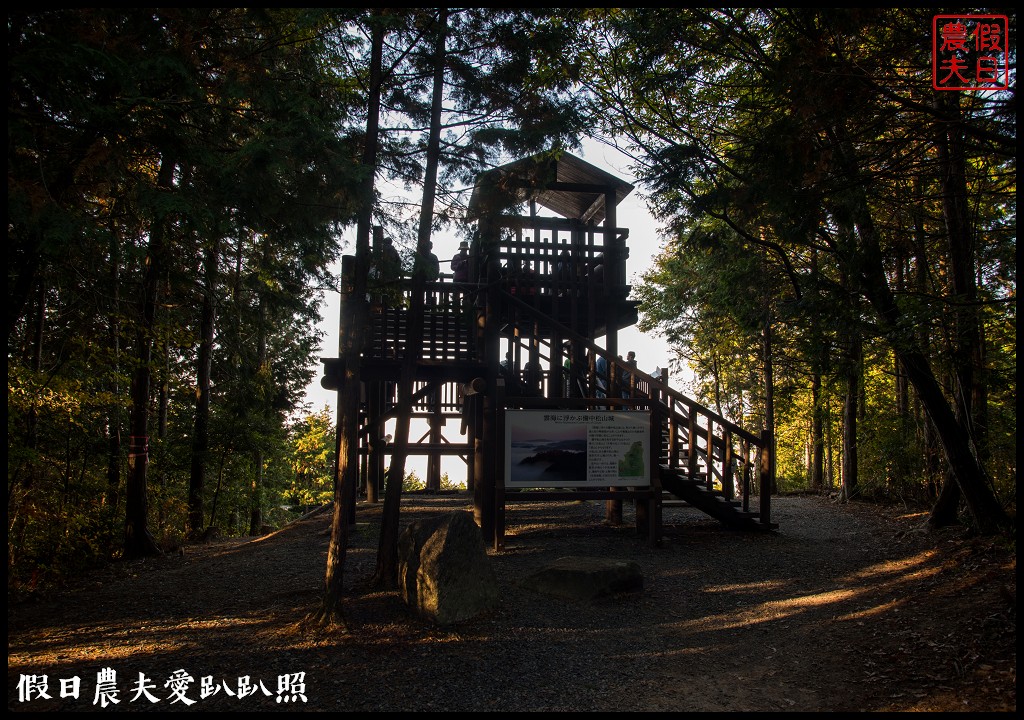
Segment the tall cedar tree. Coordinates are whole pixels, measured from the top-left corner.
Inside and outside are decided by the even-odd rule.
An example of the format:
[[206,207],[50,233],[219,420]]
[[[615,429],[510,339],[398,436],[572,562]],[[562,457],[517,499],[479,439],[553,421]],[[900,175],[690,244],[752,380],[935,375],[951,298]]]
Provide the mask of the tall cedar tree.
[[339,344],[342,377],[338,393],[338,419],[333,511],[322,602],[313,619],[325,625],[344,624],[342,600],[345,563],[348,544],[350,515],[354,508],[356,484],[358,480],[359,409],[361,380],[359,368],[368,318],[366,298],[370,238],[377,166],[383,48],[386,26],[382,12],[373,12],[368,20],[371,34],[366,130],[364,137],[355,265],[352,277],[342,277],[345,286]]

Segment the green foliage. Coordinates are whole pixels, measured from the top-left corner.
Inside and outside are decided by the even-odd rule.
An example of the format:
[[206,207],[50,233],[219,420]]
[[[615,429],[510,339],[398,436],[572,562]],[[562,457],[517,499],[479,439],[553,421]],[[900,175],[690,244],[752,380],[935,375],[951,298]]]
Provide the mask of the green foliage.
[[[996,93],[946,94],[945,105],[916,102],[933,93],[929,85],[929,15],[921,9],[807,10],[784,8],[733,11],[643,8],[590,10],[597,41],[581,48],[593,79],[591,95],[608,132],[626,137],[671,241],[640,289],[642,327],[663,332],[697,371],[699,398],[732,417],[766,411],[761,340],[766,321],[771,328],[779,485],[798,487],[807,476],[811,377],[822,378],[822,408],[840,409],[851,369],[861,376],[858,451],[862,493],[904,498],[925,493],[935,480],[922,439],[926,421],[916,395],[904,406],[895,382],[894,355],[917,349],[955,407],[957,378],[973,348],[957,338],[974,312],[981,320],[982,338],[996,340],[996,351],[970,360],[990,403],[974,452],[985,460],[1003,503],[1011,502],[1015,456],[1004,440],[1016,432],[1005,348],[1015,345],[1013,292],[1015,229],[1015,159],[1012,98]],[[965,201],[971,204],[972,275],[979,279],[977,305],[955,298],[953,268],[959,259],[943,202],[954,189],[936,156],[946,147],[948,114],[956,112],[965,134]],[[826,419],[828,451],[839,459],[840,418],[833,412]],[[852,347],[864,347],[864,366],[852,367]]]
[[336,431],[330,409],[326,407],[318,413],[306,416],[293,423],[290,433],[290,463],[293,476],[287,495],[290,503],[306,506],[325,504],[333,501],[336,439]]
[[465,490],[467,485],[463,482],[456,482],[451,480],[447,472],[444,472],[440,478],[440,489],[443,491],[452,491]]
[[117,539],[118,523],[109,502],[109,489],[105,481],[102,437],[94,437],[91,429],[101,422],[112,398],[103,392],[91,393],[89,378],[48,377],[12,363],[8,365],[8,466],[9,488],[8,511],[8,589],[39,588],[110,557],[110,543]]
[[[414,492],[426,490],[426,482],[418,477],[415,471],[409,471],[406,475],[403,482],[403,492]],[[452,481],[447,472],[441,474],[439,485],[440,491],[457,491],[466,489],[465,483]]]
[[409,471],[403,479],[402,488],[402,493],[421,491],[426,489],[426,484],[416,475],[415,471]]
[[[314,373],[321,288],[332,282],[328,270],[339,252],[338,232],[354,217],[353,187],[360,180],[351,109],[360,99],[334,23],[349,13],[305,10],[63,8],[9,13],[9,294],[8,299],[9,579],[20,586],[117,554],[123,533],[130,379],[147,345],[153,346],[150,428],[134,447],[148,446],[149,529],[167,549],[180,543],[184,534],[196,408],[196,345],[204,296],[216,307],[210,423],[203,461],[207,470],[203,499],[208,521],[234,532],[246,531],[248,515],[274,505],[292,482],[284,425]],[[148,322],[138,304],[145,268],[165,267],[157,280],[156,317]],[[211,248],[217,263],[200,286],[200,262]]]

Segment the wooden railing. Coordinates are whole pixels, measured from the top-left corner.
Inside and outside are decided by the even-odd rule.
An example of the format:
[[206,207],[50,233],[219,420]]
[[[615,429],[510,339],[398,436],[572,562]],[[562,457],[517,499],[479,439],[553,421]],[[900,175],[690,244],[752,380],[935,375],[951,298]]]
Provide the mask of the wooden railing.
[[[426,284],[421,355],[422,360],[453,361],[470,360],[476,357],[473,327],[475,312],[476,288],[474,284],[439,281]],[[406,278],[391,283],[389,297],[394,298],[390,303],[375,302],[371,293],[370,314],[371,334],[364,351],[365,357],[387,360],[404,358],[408,340],[409,307],[411,300],[411,279]]]
[[583,224],[577,221],[555,218],[522,218],[508,217],[501,220],[502,239],[490,246],[473,249],[476,273],[482,277],[488,260],[492,260],[519,279],[528,290],[534,285],[535,294],[557,293],[595,281],[598,275],[612,283],[624,284],[626,252],[624,243],[627,233],[626,229],[613,229]]

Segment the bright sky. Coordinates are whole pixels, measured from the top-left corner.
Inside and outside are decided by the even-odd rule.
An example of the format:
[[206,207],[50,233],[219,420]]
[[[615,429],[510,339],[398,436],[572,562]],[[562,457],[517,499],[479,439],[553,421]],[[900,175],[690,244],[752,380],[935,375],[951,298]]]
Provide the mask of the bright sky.
[[[632,284],[638,284],[640,276],[649,268],[660,251],[662,244],[657,225],[647,208],[645,200],[638,187],[617,206],[617,220],[619,227],[628,228],[630,232],[627,242],[629,257],[627,261],[627,277]],[[620,331],[618,335],[619,353],[623,356],[632,349],[636,354],[638,367],[647,373],[668,366],[672,355],[666,341],[660,337],[640,332],[635,326]],[[628,159],[613,148],[594,142],[587,142],[579,155],[588,162],[636,186],[636,180],[628,170]],[[340,302],[338,292],[329,292],[326,298],[321,326],[325,333],[320,357],[337,357],[338,353]],[[306,397],[313,411],[319,411],[326,405],[335,411],[337,399],[335,392],[325,390],[319,385],[322,366],[318,364],[318,373],[307,390]],[[450,271],[444,264],[457,252],[459,239],[453,231],[433,236],[434,252],[441,261],[443,273]],[[442,458],[442,471],[449,471],[453,480],[461,481],[464,476],[464,464],[457,458]],[[426,463],[425,458],[410,458],[407,470],[415,470],[422,480]],[[450,425],[444,429],[449,442],[460,442],[458,428]],[[418,432],[414,425],[411,440],[416,441],[426,428]],[[679,389],[679,380],[673,376],[669,381]],[[457,463],[454,468],[446,463]]]

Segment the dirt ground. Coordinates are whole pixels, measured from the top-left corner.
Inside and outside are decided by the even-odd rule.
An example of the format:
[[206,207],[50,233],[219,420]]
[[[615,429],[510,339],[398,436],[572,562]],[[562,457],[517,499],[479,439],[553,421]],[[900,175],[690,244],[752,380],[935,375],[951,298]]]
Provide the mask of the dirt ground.
[[[266,537],[191,545],[164,557],[110,566],[51,595],[8,603],[8,709],[15,711],[623,711],[1016,711],[1015,539],[968,537],[961,528],[928,533],[923,513],[809,496],[773,498],[774,533],[732,532],[691,508],[666,508],[664,539],[659,548],[636,536],[628,507],[621,527],[606,524],[602,502],[510,504],[508,540],[503,552],[489,552],[500,585],[499,608],[456,627],[438,628],[412,616],[395,592],[371,591],[366,584],[375,567],[380,506],[360,503],[345,572],[347,629],[323,630],[303,622],[319,602],[329,535],[329,512],[314,513]],[[578,604],[539,595],[521,585],[527,575],[565,555],[631,559],[644,574],[644,590]],[[402,525],[416,518],[469,508],[469,497],[416,495],[403,499]]]

